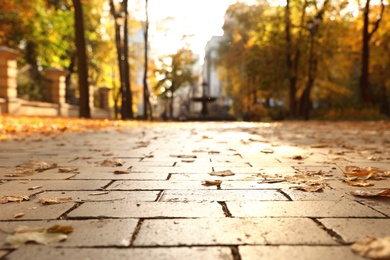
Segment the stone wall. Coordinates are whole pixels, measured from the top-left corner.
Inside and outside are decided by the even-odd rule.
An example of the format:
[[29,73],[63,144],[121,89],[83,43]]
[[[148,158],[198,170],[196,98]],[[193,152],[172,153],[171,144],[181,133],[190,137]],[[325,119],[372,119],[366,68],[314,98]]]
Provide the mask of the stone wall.
[[[47,80],[48,84],[45,86],[48,94],[48,99],[51,103],[25,100],[17,98],[17,61],[19,57],[18,52],[8,48],[0,46],[0,114],[36,116],[53,116],[74,117],[78,117],[79,113],[79,107],[68,104],[65,101],[65,80],[67,73],[66,71],[56,68],[44,68],[43,73]],[[100,101],[100,107],[94,107],[93,92],[93,88],[91,88],[89,100],[91,112],[91,116],[94,118],[111,118],[111,111],[109,107],[109,93],[110,89],[106,87],[98,88]]]

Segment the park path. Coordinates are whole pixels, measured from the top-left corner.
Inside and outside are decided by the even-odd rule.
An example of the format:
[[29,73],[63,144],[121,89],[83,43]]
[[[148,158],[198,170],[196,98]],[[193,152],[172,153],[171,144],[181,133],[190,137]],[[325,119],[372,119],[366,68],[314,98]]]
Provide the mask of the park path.
[[[388,190],[390,186],[390,122],[291,122],[257,123],[225,122],[139,123],[132,126],[45,136],[31,136],[20,141],[0,141],[0,259],[235,259],[364,259],[351,250],[351,245],[367,236],[381,238],[390,236],[390,207]],[[29,240],[40,239],[49,245],[24,244],[25,237]],[[29,227],[24,233],[16,232],[19,226]],[[373,197],[364,196],[359,190],[365,191]],[[33,232],[38,226],[44,229]]]

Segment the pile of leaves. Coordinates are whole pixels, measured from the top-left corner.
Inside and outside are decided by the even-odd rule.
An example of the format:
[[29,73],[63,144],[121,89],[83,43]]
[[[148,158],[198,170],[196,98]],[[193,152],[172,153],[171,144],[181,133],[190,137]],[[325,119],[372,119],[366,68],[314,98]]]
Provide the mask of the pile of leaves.
[[27,136],[35,134],[48,135],[56,134],[64,132],[76,132],[100,129],[111,127],[132,126],[136,124],[135,121],[121,121],[104,119],[87,119],[73,118],[51,117],[34,117],[22,116],[18,117],[16,116],[0,115],[0,140],[16,139],[17,140],[22,139]]

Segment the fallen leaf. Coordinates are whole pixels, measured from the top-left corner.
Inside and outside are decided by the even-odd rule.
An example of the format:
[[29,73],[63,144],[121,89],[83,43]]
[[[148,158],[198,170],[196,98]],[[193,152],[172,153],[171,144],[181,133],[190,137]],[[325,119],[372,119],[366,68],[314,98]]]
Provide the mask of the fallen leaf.
[[354,196],[363,197],[387,197],[385,196],[390,197],[390,189],[385,189],[387,190],[375,191],[371,191],[359,190],[351,191],[350,194]]
[[24,213],[16,213],[16,215],[15,213],[13,217],[16,218],[20,218],[24,216],[26,214]]
[[222,184],[222,180],[204,180],[203,182],[202,180],[202,185],[209,186],[220,186]]
[[58,233],[69,234],[73,232],[74,230],[72,226],[67,226],[55,225],[53,226],[52,226],[46,229],[46,232],[49,233]]
[[100,165],[100,166],[107,167],[112,167],[123,166],[124,162],[125,163],[123,160],[117,159],[105,159]]
[[263,153],[269,154],[274,153],[274,150],[269,148],[265,148],[260,151]]
[[57,225],[46,229],[44,228],[40,228],[20,227],[16,228],[13,234],[6,236],[5,243],[12,246],[12,247],[17,248],[22,246],[29,242],[34,242],[38,244],[47,245],[60,242],[67,239],[69,233],[73,231],[73,227],[63,227]]
[[283,178],[266,178],[263,180],[258,182],[261,183],[277,183],[287,181]]
[[209,174],[212,176],[223,176],[221,177],[236,175],[230,170],[223,170],[225,171],[210,172]]
[[390,236],[386,236],[388,237],[379,238],[373,237],[368,237],[361,239],[357,241],[353,244],[351,246],[351,250],[355,253],[363,257],[371,259],[380,260],[386,260],[390,259]]
[[66,167],[68,168],[60,168],[57,170],[61,173],[65,173],[74,172],[78,171],[78,168]]
[[39,172],[49,169],[55,168],[59,166],[55,163],[50,163],[52,164],[43,161],[37,160],[28,160],[27,162],[20,165],[19,166],[19,167],[24,168],[28,168],[33,169]]
[[127,169],[125,170],[116,170],[112,173],[117,174],[127,174],[131,173],[131,169]]
[[19,167],[15,169],[11,173],[4,175],[7,177],[23,177],[33,175],[35,173],[35,169],[31,168],[27,168]]
[[366,180],[356,180],[344,179],[343,181],[347,183],[348,185],[352,186],[365,187],[374,186],[374,184],[369,182]]
[[46,205],[59,204],[68,202],[72,201],[72,197],[60,197],[56,198],[40,198],[38,202],[42,204],[42,205]]
[[318,192],[323,191],[324,187],[324,184],[317,184],[313,185],[297,186],[290,187],[297,190],[300,190],[308,192]]
[[111,152],[106,152],[102,153],[102,156],[113,156],[113,153]]
[[296,156],[292,156],[291,159],[298,160],[302,160],[305,158],[303,156],[299,155],[294,155]]
[[170,157],[175,157],[180,158],[189,159],[193,158],[194,159],[198,157],[195,155],[170,155]]
[[28,190],[34,190],[42,188],[42,186],[32,186],[34,187],[29,187]]
[[5,197],[0,198],[0,204],[4,204],[10,202],[18,202],[27,201],[29,200],[29,196],[3,196]]

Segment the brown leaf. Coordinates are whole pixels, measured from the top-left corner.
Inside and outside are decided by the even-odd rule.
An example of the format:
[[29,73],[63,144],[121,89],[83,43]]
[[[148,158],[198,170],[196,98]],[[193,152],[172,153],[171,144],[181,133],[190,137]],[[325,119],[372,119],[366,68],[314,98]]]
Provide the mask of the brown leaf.
[[374,184],[369,182],[366,180],[358,180],[344,179],[344,183],[345,181],[348,185],[353,186],[365,187],[374,186]]
[[28,201],[29,199],[29,197],[27,196],[5,196],[1,198],[0,199],[0,204],[4,204],[10,202],[17,202]]
[[16,248],[20,247],[29,242],[34,242],[38,244],[46,245],[55,243],[60,242],[67,239],[69,233],[73,231],[73,227],[61,226],[56,225],[47,229],[43,228],[33,228],[22,226],[16,228],[13,234],[6,236],[5,243],[12,246]]
[[203,182],[202,180],[202,185],[209,186],[220,186],[222,184],[222,180],[204,180]]
[[72,226],[67,226],[55,225],[53,226],[52,226],[46,229],[46,232],[49,233],[59,233],[68,234],[73,232],[74,230]]
[[52,164],[43,161],[37,160],[29,160],[25,163],[24,163],[18,167],[34,169],[39,172],[49,169],[55,168],[59,166],[55,163],[50,163]]
[[291,187],[292,188],[298,190],[300,190],[308,192],[319,192],[323,191],[324,187],[324,184],[316,184],[314,185],[297,186]]
[[38,202],[42,204],[43,205],[62,204],[61,203],[71,202],[72,201],[72,197],[60,197],[56,198],[40,198]]
[[65,173],[74,172],[78,171],[78,168],[66,167],[68,168],[60,168],[57,170],[61,173]]
[[42,186],[32,186],[34,187],[29,187],[28,190],[34,190],[42,188]]
[[258,182],[261,183],[277,183],[287,181],[283,178],[266,178],[263,180]]
[[351,246],[351,250],[355,253],[363,257],[371,259],[380,260],[386,260],[390,259],[390,236],[386,236],[388,237],[379,238],[373,237],[368,237],[361,239],[357,241],[353,244]]
[[188,155],[182,154],[184,155],[170,155],[170,157],[174,157],[186,159],[191,159],[191,158],[195,159],[198,157],[195,155]]
[[301,155],[294,155],[296,156],[292,156],[291,159],[298,160],[302,160],[305,158]]
[[117,174],[127,174],[131,173],[131,169],[127,169],[125,170],[116,170],[112,173]]
[[112,167],[123,166],[124,162],[125,163],[123,160],[117,159],[105,159],[101,164],[101,166],[106,167]]
[[15,213],[13,217],[16,218],[20,218],[24,216],[26,214],[24,213],[16,213],[16,215]]
[[31,168],[28,168],[18,167],[10,173],[5,175],[7,177],[23,177],[33,175],[35,173],[35,169]]
[[208,173],[212,176],[220,176],[224,177],[227,176],[231,176],[236,175],[230,170],[223,170],[225,171],[220,171]]
[[274,150],[270,148],[265,148],[260,151],[263,153],[269,154],[274,153]]
[[390,197],[390,189],[385,189],[387,190],[375,191],[371,191],[359,190],[351,191],[350,194],[354,196],[363,197],[387,197],[385,196]]

